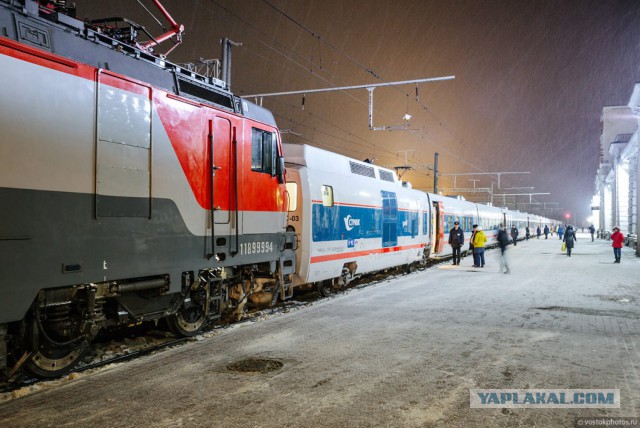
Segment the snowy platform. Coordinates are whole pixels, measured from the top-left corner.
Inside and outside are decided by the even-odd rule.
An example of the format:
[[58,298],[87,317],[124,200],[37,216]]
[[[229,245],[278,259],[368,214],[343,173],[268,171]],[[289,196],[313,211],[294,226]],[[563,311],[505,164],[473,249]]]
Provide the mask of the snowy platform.
[[[576,416],[640,417],[640,261],[630,249],[624,247],[621,264],[614,264],[610,242],[589,239],[581,234],[571,258],[561,253],[558,238],[524,240],[508,250],[512,275],[499,273],[498,249],[486,252],[486,268],[474,270],[469,256],[458,267],[446,262],[432,268],[341,294],[306,307],[253,323],[246,323],[187,345],[47,386],[29,395],[0,402],[0,426],[117,426],[332,427],[373,426],[411,427],[434,426],[572,426]],[[620,389],[620,409],[471,409],[469,390],[479,388],[511,389],[548,388]],[[229,369],[246,359],[263,359],[280,362],[273,371],[241,372]]]

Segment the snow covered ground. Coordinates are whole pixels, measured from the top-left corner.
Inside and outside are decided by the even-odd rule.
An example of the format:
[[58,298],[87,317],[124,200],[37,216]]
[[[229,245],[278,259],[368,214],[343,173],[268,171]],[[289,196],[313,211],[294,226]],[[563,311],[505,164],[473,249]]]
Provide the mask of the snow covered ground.
[[[464,259],[460,266],[442,265],[326,299],[305,307],[202,337],[196,342],[43,387],[39,391],[0,403],[0,426],[156,426],[160,427],[199,426],[305,426],[314,427],[355,426],[572,426],[576,417],[601,416],[640,417],[640,262],[628,248],[623,249],[622,264],[614,264],[610,241],[591,241],[581,234],[571,258],[561,253],[558,238],[525,241],[508,250],[512,275],[499,274],[498,250],[488,251],[485,269],[471,269],[471,258]],[[469,390],[473,388],[555,388],[620,389],[621,409],[470,409]],[[247,373],[228,370],[227,365],[248,358],[267,358],[285,363],[280,369],[266,373]]]

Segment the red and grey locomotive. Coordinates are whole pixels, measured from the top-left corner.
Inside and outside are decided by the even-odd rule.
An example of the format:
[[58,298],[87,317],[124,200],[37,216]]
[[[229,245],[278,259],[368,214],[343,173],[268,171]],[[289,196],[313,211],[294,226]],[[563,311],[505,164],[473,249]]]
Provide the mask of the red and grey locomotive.
[[295,265],[294,234],[286,231],[286,187],[280,136],[271,112],[234,96],[223,81],[194,73],[155,54],[152,47],[166,38],[179,38],[182,30],[157,1],[153,0],[171,23],[171,32],[143,44],[135,36],[142,28],[125,19],[114,26],[105,21],[86,22],[74,18],[73,8],[56,1],[0,0],[0,127],[3,136],[0,145],[0,371],[12,372],[20,366],[41,377],[55,376],[72,368],[100,329],[165,318],[176,331],[187,336],[197,333],[208,320],[240,313],[247,302],[268,303],[290,296]]

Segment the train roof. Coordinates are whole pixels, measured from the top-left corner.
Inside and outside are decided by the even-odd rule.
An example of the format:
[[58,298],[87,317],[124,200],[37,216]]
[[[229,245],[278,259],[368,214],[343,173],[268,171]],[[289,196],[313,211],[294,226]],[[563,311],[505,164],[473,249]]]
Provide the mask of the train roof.
[[370,163],[358,160],[312,146],[304,144],[295,144],[285,143],[283,147],[286,162],[292,165],[306,166],[311,169],[316,169],[342,175],[348,175],[352,174],[371,178],[397,184],[399,186],[410,187],[410,185],[399,180],[395,171]]
[[101,23],[116,19],[131,25],[137,24],[123,18],[111,18],[92,21],[82,21],[64,13],[66,9],[73,9],[73,7],[63,7],[55,12],[44,13],[35,0],[22,0],[22,6],[11,0],[0,0],[0,24],[5,30],[4,36],[17,41],[100,69],[104,69],[133,78],[164,90],[178,96],[190,99],[198,103],[223,109],[275,127],[276,123],[272,113],[264,108],[234,95],[227,87],[225,82],[214,77],[200,74],[192,70],[186,65],[173,64],[163,56],[141,48],[136,42],[124,37],[117,37],[120,33],[108,34],[97,22]]

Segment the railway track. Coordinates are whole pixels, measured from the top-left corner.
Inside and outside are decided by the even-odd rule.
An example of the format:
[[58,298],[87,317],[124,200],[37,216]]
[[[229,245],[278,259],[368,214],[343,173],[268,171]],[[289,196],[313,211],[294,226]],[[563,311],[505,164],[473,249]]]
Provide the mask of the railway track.
[[[121,363],[139,358],[143,356],[169,348],[186,344],[197,339],[193,337],[180,337],[160,335],[153,344],[137,349],[126,344],[131,332],[124,332],[121,337],[117,337],[112,340],[103,342],[93,347],[85,361],[71,372],[56,378],[43,379],[25,376],[24,374],[17,374],[7,382],[0,383],[0,394],[12,393],[24,388],[37,386],[41,382],[59,381],[74,374],[86,372],[115,363]],[[314,291],[300,292],[295,296],[295,300],[288,300],[272,307],[259,309],[247,312],[242,320],[227,324],[211,324],[203,330],[202,335],[206,335],[216,330],[225,330],[240,323],[255,322],[272,315],[280,313],[285,313],[297,308],[310,305],[317,301],[332,297],[322,297]],[[381,282],[391,277],[406,274],[408,270],[404,267],[398,267],[356,278],[350,282],[347,288],[340,291],[354,290],[370,286]],[[98,345],[119,349],[113,356],[105,358],[100,357],[96,352]],[[448,259],[435,260],[429,260],[426,265],[418,270],[424,270]]]

